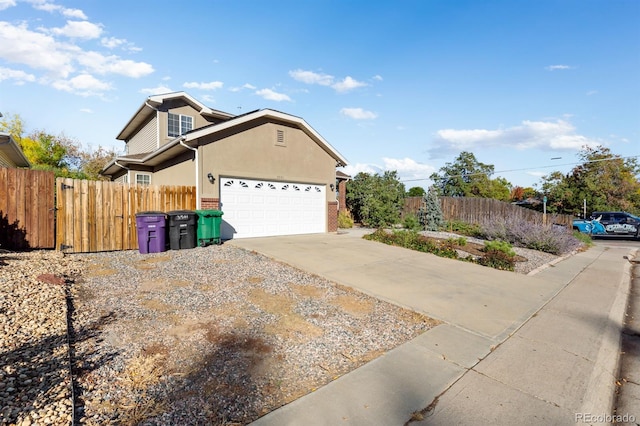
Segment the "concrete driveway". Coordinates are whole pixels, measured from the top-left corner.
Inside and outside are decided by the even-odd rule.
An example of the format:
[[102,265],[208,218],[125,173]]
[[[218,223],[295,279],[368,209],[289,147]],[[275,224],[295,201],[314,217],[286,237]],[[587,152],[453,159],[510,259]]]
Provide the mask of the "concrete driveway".
[[235,240],[226,242],[246,249],[252,250],[341,284],[352,287],[376,297],[422,313],[496,342],[503,340],[565,285],[567,281],[545,279],[508,272],[383,244],[362,239],[362,235],[373,230],[354,229],[344,233],[285,236]]
[[305,424],[313,426],[333,425],[408,424],[410,419],[421,424],[522,424],[524,419],[546,424],[576,424],[576,413],[606,413],[611,409],[619,349],[619,334],[629,283],[627,249],[598,245],[531,276],[521,275],[364,240],[360,238],[366,230],[353,230],[347,233],[264,238],[233,241],[229,243],[258,252],[342,284],[444,321],[440,325],[327,385],[257,420],[251,426],[276,426]]

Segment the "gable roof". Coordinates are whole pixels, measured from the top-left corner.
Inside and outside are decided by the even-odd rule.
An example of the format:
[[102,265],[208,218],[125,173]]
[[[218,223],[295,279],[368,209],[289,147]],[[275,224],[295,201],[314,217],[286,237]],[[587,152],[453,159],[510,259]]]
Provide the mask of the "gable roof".
[[176,100],[180,100],[191,106],[203,115],[223,120],[227,120],[234,117],[233,114],[211,109],[186,93],[182,92],[173,92],[164,94],[149,96],[127,123],[115,139],[122,140],[128,140],[138,128],[142,124],[162,106],[167,101]]
[[197,146],[199,138],[207,136],[258,120],[269,119],[286,123],[296,126],[304,132],[313,140],[328,154],[336,160],[336,166],[347,166],[347,160],[303,119],[289,114],[269,109],[262,109],[243,114],[219,123],[213,124],[194,130],[174,139],[156,150],[145,154],[139,154],[135,156],[120,156],[109,162],[103,169],[101,174],[108,175],[115,174],[120,168],[135,164],[139,165],[156,166],[188,150],[185,145],[192,147]]
[[4,132],[0,132],[0,152],[4,153],[15,165],[15,167],[31,167],[31,165],[18,144],[12,137],[9,133]]

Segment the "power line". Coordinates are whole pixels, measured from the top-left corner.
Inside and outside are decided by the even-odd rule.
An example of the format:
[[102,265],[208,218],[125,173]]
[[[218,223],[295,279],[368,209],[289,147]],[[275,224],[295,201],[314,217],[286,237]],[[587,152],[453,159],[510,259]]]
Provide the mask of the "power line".
[[[584,162],[577,162],[558,164],[543,166],[525,168],[517,169],[511,169],[507,170],[495,171],[492,174],[515,172],[522,171],[535,170],[545,168],[553,168],[563,166],[597,163],[598,162],[618,160],[623,160],[640,157],[640,155],[633,155],[635,156],[619,157],[615,157],[592,160]],[[489,176],[490,174],[481,172],[474,173],[444,176],[444,178],[449,179],[459,177],[465,177],[479,175],[485,175]],[[411,179],[401,180],[401,182],[410,182],[419,181],[430,180],[430,178],[419,178],[415,179]]]

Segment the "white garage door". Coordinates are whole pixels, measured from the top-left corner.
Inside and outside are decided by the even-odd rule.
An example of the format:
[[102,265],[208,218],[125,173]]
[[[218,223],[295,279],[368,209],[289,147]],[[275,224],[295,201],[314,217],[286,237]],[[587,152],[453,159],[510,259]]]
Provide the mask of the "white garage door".
[[316,233],[326,233],[326,186],[288,182],[278,182],[257,180],[221,178],[221,193],[220,200],[223,213],[221,231],[221,235],[223,239]]

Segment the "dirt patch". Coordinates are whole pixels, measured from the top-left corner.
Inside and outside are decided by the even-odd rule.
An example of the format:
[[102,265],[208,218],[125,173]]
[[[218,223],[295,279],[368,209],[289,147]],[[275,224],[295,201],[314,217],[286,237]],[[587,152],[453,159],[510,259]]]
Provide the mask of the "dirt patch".
[[324,296],[327,292],[317,287],[294,284],[290,284],[290,286],[297,296],[304,298],[318,298]]
[[336,297],[333,301],[334,304],[352,315],[363,316],[372,312],[375,305],[374,300],[367,298],[362,298],[357,295],[348,294]]

